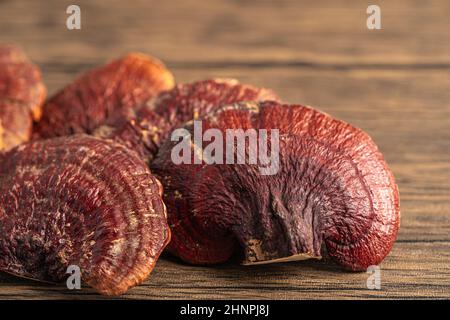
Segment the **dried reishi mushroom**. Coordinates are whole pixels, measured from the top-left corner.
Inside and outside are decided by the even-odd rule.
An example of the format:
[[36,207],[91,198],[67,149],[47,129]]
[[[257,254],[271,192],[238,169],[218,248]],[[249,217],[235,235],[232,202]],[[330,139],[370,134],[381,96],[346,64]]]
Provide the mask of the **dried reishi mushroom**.
[[7,46],[0,46],[0,152],[10,149],[20,144],[29,140],[31,136],[33,120],[39,119],[41,112],[41,107],[45,98],[46,90],[42,82],[41,74],[38,68],[28,60],[24,52],[20,49],[14,46]]
[[217,79],[196,82],[188,84],[182,84],[178,85],[172,90],[161,94],[149,103],[151,109],[171,123],[174,127],[178,127],[186,122],[203,116],[225,105],[243,101],[252,101],[279,100],[278,96],[270,89],[262,88],[257,88],[249,85],[241,84],[236,79]]
[[[310,258],[320,258],[322,243],[326,246],[329,256],[346,269],[357,271],[380,263],[392,248],[399,226],[399,193],[392,174],[377,147],[369,136],[363,131],[311,108],[298,105],[284,105],[274,102],[253,103],[249,102],[226,107],[208,115],[202,121],[202,129],[217,128],[224,134],[227,129],[279,129],[279,169],[274,175],[262,175],[257,164],[205,164],[174,164],[171,153],[177,142],[166,140],[152,164],[152,170],[164,185],[164,200],[168,210],[168,218],[173,237],[169,247],[171,251],[185,261],[196,264],[220,263],[226,261],[238,247],[243,248],[244,264],[263,263]],[[191,142],[192,157],[201,149]],[[185,127],[191,135],[194,125],[191,121]],[[268,154],[275,146],[269,143]]]
[[28,59],[26,55],[22,49],[16,46],[12,45],[5,44],[0,46],[0,63],[19,63],[28,62]]
[[33,122],[29,111],[19,102],[7,101],[1,101],[0,97],[0,152],[8,150],[29,140],[31,136],[32,126]]
[[196,119],[216,110],[225,105],[245,101],[259,101],[270,100],[279,101],[278,97],[271,89],[259,88],[243,84],[234,79],[215,79],[183,84],[179,84],[169,91],[164,92],[149,101],[138,110],[135,118],[116,128],[105,126],[96,131],[95,135],[104,138],[111,138],[126,145],[140,154],[140,156],[151,161],[156,154],[160,145],[169,135],[172,130],[191,120]]
[[162,132],[169,132],[171,127],[163,118],[148,108],[143,108],[137,111],[137,116],[133,119],[124,122],[120,125],[113,126],[103,125],[93,132],[93,135],[100,138],[113,140],[118,143],[122,144],[131,150],[135,151],[139,157],[147,162],[151,162],[158,150],[160,142],[160,136]]
[[161,198],[161,185],[153,176],[144,162],[122,145],[85,135],[74,136],[37,141],[24,144],[1,156],[0,173],[0,270],[19,276],[45,281],[58,282],[67,277],[66,272],[68,266],[76,265],[81,268],[82,280],[103,294],[110,295],[120,294],[145,280],[151,272],[159,255],[170,239],[164,203]]
[[64,88],[50,99],[44,106],[42,119],[36,124],[35,135],[42,138],[70,135],[76,133],[91,133],[101,125],[113,125],[134,117],[135,109],[149,99],[155,96],[162,91],[171,89],[174,85],[173,76],[159,60],[140,53],[132,53],[86,73],[79,77],[76,81]]

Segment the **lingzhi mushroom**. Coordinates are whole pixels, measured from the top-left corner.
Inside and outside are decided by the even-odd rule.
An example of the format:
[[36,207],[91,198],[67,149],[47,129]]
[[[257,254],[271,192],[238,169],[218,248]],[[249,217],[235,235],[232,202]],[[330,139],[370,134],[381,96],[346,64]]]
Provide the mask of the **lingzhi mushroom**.
[[149,100],[136,111],[136,116],[120,126],[102,126],[95,131],[94,135],[104,138],[111,139],[124,144],[137,152],[143,158],[151,164],[162,142],[167,139],[172,131],[190,120],[196,119],[216,110],[224,105],[245,101],[279,100],[278,96],[270,89],[256,87],[240,83],[234,79],[212,79],[188,83],[178,84],[171,90],[165,91],[154,98]]
[[[22,51],[12,46],[2,46],[0,52],[0,271],[38,280],[57,282],[65,280],[68,265],[79,265],[83,281],[102,294],[117,295],[144,281],[152,271],[159,256],[167,244],[171,253],[192,264],[212,264],[227,261],[236,251],[242,255],[244,265],[322,257],[324,249],[343,268],[359,272],[381,262],[391,249],[398,233],[400,215],[398,190],[393,176],[376,145],[365,132],[311,108],[298,105],[283,104],[272,90],[245,85],[229,79],[215,79],[175,85],[172,73],[158,60],[140,53],[132,53],[82,75],[43,104],[45,90],[39,70],[29,62]],[[172,141],[174,129],[192,133],[198,121],[205,130],[212,129],[222,133],[229,129],[278,131],[277,144],[268,143],[266,152],[277,151],[278,170],[271,174],[261,174],[260,165],[250,163],[224,164],[203,161],[180,164],[173,161],[173,150],[178,141]],[[194,143],[188,145],[193,157],[209,143],[203,141],[200,146]],[[232,157],[246,155],[253,150],[233,148]]]
[[129,54],[83,74],[48,100],[43,107],[42,118],[35,124],[34,135],[39,138],[48,138],[79,133],[91,133],[102,125],[117,126],[131,118],[135,117],[135,110],[148,100],[164,90],[171,89],[174,85],[174,77],[158,59],[139,53],[131,53]]
[[23,51],[17,47],[9,45],[0,46],[0,151],[6,151],[22,143],[28,141],[31,137],[33,120],[39,120],[41,113],[41,108],[45,98],[46,90],[41,78],[41,74],[37,66],[30,62]]
[[83,281],[102,294],[111,295],[121,294],[144,281],[151,272],[160,254],[170,239],[170,232],[167,224],[165,207],[161,197],[162,187],[150,172],[148,167],[136,154],[120,144],[85,135],[65,137],[30,142],[11,150],[0,159],[0,270],[15,275],[42,281],[61,282],[67,277],[66,271],[69,266],[74,265],[80,268]]
[[[377,147],[370,137],[363,131],[311,108],[274,102],[249,102],[227,106],[205,116],[201,121],[205,130],[213,128],[222,132],[231,129],[279,129],[279,171],[271,175],[262,175],[257,164],[227,164],[207,163],[204,159],[199,165],[193,160],[188,164],[174,164],[172,150],[178,141],[166,140],[151,166],[152,170],[160,179],[164,187],[164,200],[168,210],[168,218],[173,237],[169,247],[170,251],[185,261],[195,264],[209,264],[225,262],[237,250],[243,251],[243,264],[267,263],[321,257],[321,249],[324,244],[330,256],[345,269],[363,272],[368,266],[379,264],[392,248],[399,226],[399,193],[392,174]],[[205,144],[199,146],[191,142],[192,158],[204,148]],[[194,125],[191,120],[184,128],[193,135]],[[235,156],[239,152],[249,152],[249,147],[243,151],[235,148]]]

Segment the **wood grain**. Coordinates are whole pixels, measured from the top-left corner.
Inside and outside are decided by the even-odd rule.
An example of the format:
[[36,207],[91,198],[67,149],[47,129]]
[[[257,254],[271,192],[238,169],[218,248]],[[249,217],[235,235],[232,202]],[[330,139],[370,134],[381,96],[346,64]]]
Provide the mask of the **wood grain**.
[[[167,256],[161,259],[150,279],[121,298],[155,299],[212,298],[226,299],[385,298],[450,298],[450,41],[450,3],[444,0],[424,1],[377,1],[382,10],[382,30],[370,31],[365,28],[366,4],[359,1],[278,1],[276,6],[270,1],[204,1],[132,1],[125,6],[118,1],[99,2],[77,1],[82,11],[82,31],[65,30],[65,9],[70,1],[47,1],[45,5],[29,0],[20,2],[0,0],[0,42],[19,43],[43,69],[45,81],[51,94],[69,82],[80,72],[128,51],[138,50],[153,54],[164,60],[173,71],[179,82],[215,77],[233,77],[245,82],[272,88],[286,101],[314,106],[367,131],[379,145],[392,169],[400,188],[402,219],[398,240],[391,253],[382,264],[382,290],[367,290],[366,283],[368,273],[345,273],[328,261],[311,261],[252,267],[241,267],[235,262],[213,267],[191,267]],[[0,299],[101,298],[86,287],[80,292],[70,292],[63,287],[45,285],[0,274]]]

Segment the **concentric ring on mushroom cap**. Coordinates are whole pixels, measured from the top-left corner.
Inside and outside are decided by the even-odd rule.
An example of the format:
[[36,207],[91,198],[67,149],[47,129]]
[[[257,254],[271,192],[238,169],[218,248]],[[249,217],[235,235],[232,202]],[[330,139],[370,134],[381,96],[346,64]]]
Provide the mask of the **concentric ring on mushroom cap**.
[[163,91],[171,89],[174,85],[173,75],[166,68],[162,62],[155,58],[139,53],[131,53],[105,65],[95,68],[83,74],[70,84],[51,97],[44,106],[42,119],[38,122],[34,131],[37,137],[46,138],[69,135],[76,133],[91,133],[99,127],[103,125],[115,126],[135,117],[135,110],[148,100]]
[[187,121],[201,117],[220,108],[225,105],[245,101],[279,100],[278,96],[270,89],[256,87],[240,83],[234,79],[212,79],[188,83],[178,84],[171,90],[163,92],[143,105],[136,113],[136,117],[116,129],[105,126],[97,131],[94,135],[104,138],[108,138],[122,143],[134,150],[142,157],[151,162],[155,156],[161,143],[167,138],[172,130],[182,125]]
[[41,75],[38,67],[31,63],[27,58],[25,54],[20,48],[10,45],[0,46],[0,151],[6,151],[30,139],[32,131],[32,121],[40,118],[42,104],[45,98],[46,90],[42,82]]
[[[398,190],[392,174],[377,147],[369,136],[361,130],[311,108],[298,105],[285,105],[274,102],[253,103],[249,102],[225,107],[214,113],[208,115],[202,119],[203,132],[209,128],[216,128],[223,132],[232,128],[278,129],[280,136],[280,170],[274,175],[262,175],[256,165],[196,164],[175,165],[171,160],[171,152],[176,142],[166,140],[152,165],[153,172],[159,177],[164,187],[164,200],[168,209],[168,221],[174,235],[168,249],[183,260],[197,264],[218,263],[226,261],[239,246],[243,252],[245,264],[283,261],[290,257],[320,257],[322,242],[326,245],[329,255],[344,268],[352,270],[366,270],[367,266],[379,264],[391,249],[398,231],[400,214]],[[189,123],[185,127],[192,135],[193,125]]]
[[66,270],[69,265],[78,265],[82,273],[82,280],[103,294],[112,295],[120,294],[145,280],[151,272],[160,254],[170,239],[170,232],[167,225],[165,207],[160,195],[161,185],[150,172],[146,164],[133,153],[122,145],[83,135],[32,142],[14,149],[5,155],[0,170],[0,270],[32,279],[59,282],[66,278]]

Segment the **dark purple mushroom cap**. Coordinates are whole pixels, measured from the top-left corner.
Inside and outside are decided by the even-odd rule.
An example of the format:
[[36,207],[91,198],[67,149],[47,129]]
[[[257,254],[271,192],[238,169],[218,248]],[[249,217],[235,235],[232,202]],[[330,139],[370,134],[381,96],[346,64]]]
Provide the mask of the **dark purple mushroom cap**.
[[[390,251],[396,239],[400,218],[398,189],[393,176],[376,145],[368,135],[363,131],[311,108],[298,105],[285,105],[275,102],[248,102],[225,107],[204,117],[201,121],[204,131],[211,128],[219,129],[225,141],[226,129],[277,129],[279,133],[279,170],[274,174],[261,174],[259,164],[207,164],[204,159],[200,164],[174,164],[172,151],[179,142],[166,139],[151,167],[164,186],[164,200],[168,210],[168,218],[173,236],[169,247],[170,251],[185,261],[195,264],[207,264],[225,262],[237,249],[243,253],[244,264],[263,263],[321,257],[321,246],[325,245],[329,255],[340,265],[346,269],[357,271],[366,270],[367,266],[379,264]],[[195,152],[201,152],[199,146],[190,143],[192,162]],[[193,134],[193,121],[184,126],[188,133]],[[269,143],[268,152],[277,146]],[[203,142],[203,148],[213,142]]]

